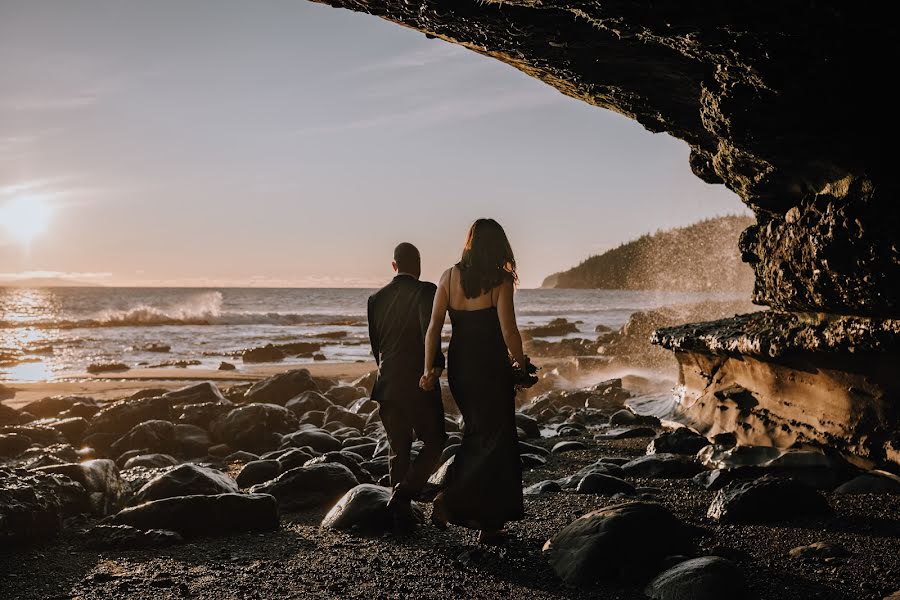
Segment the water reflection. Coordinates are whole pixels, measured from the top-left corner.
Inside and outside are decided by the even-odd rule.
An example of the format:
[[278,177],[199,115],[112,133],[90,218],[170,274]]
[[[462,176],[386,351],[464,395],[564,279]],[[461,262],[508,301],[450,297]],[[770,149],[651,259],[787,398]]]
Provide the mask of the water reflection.
[[47,364],[42,361],[37,362],[26,362],[0,369],[0,379],[8,379],[13,381],[26,382],[35,382],[53,379],[54,374]]

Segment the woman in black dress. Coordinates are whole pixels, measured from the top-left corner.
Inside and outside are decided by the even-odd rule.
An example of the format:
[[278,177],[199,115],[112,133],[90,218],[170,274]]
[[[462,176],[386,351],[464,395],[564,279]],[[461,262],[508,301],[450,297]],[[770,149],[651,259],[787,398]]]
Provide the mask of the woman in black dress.
[[434,386],[435,374],[431,367],[438,349],[446,312],[450,314],[452,330],[448,356],[448,377],[450,389],[464,419],[464,431],[461,445],[446,473],[441,490],[434,499],[432,520],[439,528],[451,523],[480,530],[479,542],[496,543],[505,539],[505,522],[523,519],[522,474],[515,417],[515,386],[510,354],[519,366],[527,363],[516,321],[513,294],[517,279],[515,258],[504,230],[494,219],[479,219],[470,228],[461,260],[442,275],[434,303],[426,340],[425,369],[420,384],[426,390]]

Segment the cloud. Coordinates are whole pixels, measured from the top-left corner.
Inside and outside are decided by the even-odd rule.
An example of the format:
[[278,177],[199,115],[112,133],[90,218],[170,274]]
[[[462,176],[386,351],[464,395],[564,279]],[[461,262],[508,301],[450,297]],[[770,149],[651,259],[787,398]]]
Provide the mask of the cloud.
[[19,272],[6,273],[0,272],[0,281],[14,282],[32,279],[60,279],[70,281],[92,281],[110,279],[114,275],[109,272],[75,272],[53,271],[23,271]]

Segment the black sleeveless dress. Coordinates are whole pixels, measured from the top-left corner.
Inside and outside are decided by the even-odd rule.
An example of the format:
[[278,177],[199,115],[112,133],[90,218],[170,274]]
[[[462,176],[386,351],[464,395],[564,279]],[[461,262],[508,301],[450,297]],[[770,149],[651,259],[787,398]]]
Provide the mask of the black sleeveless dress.
[[492,306],[481,310],[455,310],[448,307],[452,325],[452,333],[448,354],[448,379],[450,389],[464,419],[464,431],[461,445],[442,482],[443,502],[447,518],[451,523],[476,529],[500,530],[505,522],[523,519],[522,471],[515,418],[515,392],[512,371],[496,308]]

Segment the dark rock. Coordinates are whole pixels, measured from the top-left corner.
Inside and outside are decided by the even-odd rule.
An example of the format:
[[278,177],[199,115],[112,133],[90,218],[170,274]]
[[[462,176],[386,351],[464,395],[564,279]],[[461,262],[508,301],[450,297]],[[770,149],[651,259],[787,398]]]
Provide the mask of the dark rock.
[[733,447],[711,446],[704,447],[697,455],[698,460],[708,468],[717,469],[723,469],[741,466],[762,466],[782,454],[784,450],[768,446],[742,446]]
[[837,494],[849,494],[872,493],[880,494],[884,493],[891,494],[900,494],[900,477],[891,473],[884,471],[875,470],[867,472],[852,479],[841,485],[833,491]]
[[160,396],[132,399],[115,402],[103,408],[90,419],[89,426],[86,436],[96,433],[123,435],[136,425],[146,421],[159,420],[168,421],[171,416],[171,400]]
[[[0,403],[0,426],[11,425],[17,425],[21,423],[27,422],[20,412],[10,407]],[[1,384],[0,388],[2,388]]]
[[360,398],[353,402],[348,408],[351,412],[365,416],[378,410],[379,406],[378,402],[367,397]]
[[211,429],[214,423],[222,419],[232,410],[236,408],[234,404],[226,400],[227,401],[195,403],[183,405],[175,409],[174,413],[179,413],[174,422],[178,424],[192,425],[207,430]]
[[515,415],[516,423],[517,427],[523,430],[526,435],[526,439],[535,438],[541,438],[540,427],[536,419],[518,411]]
[[588,444],[578,441],[563,441],[555,444],[552,449],[551,452],[555,454],[565,453],[571,451],[584,450],[589,448]]
[[324,420],[326,424],[330,422],[339,422],[347,426],[355,428],[359,430],[364,430],[366,423],[366,418],[350,411],[340,406],[334,405],[329,407],[325,412]]
[[359,483],[373,483],[372,475],[362,467],[363,462],[360,457],[346,451],[340,451],[338,452],[328,452],[318,457],[312,458],[305,462],[305,466],[327,463],[334,463],[341,464],[348,468],[353,474]]
[[283,405],[293,398],[307,391],[318,391],[318,388],[308,369],[294,369],[271,377],[258,382],[248,389],[245,395],[245,402]]
[[250,493],[272,494],[278,501],[279,506],[287,510],[296,510],[330,505],[335,502],[346,492],[356,486],[358,482],[351,471],[345,465],[334,463],[326,463],[295,468],[283,473],[273,480],[250,487]]
[[210,403],[224,403],[228,402],[214,383],[210,382],[202,382],[173,391],[165,393],[163,397],[169,400],[173,406],[178,405]]
[[524,330],[523,333],[527,337],[540,337],[563,336],[572,333],[577,333],[578,329],[577,324],[568,322],[565,318],[555,318],[545,325],[531,327]]
[[132,428],[111,446],[111,450],[117,455],[130,450],[144,450],[150,453],[163,453],[172,454],[177,453],[177,446],[175,425],[169,421],[159,420],[152,420],[140,423]]
[[709,490],[720,490],[733,481],[740,480],[751,480],[761,477],[767,473],[767,469],[763,467],[753,466],[742,466],[725,469],[717,469],[699,472],[693,479],[696,483]]
[[30,438],[20,433],[6,433],[0,435],[0,457],[15,457],[21,454],[31,446],[32,442]]
[[658,437],[651,441],[647,449],[647,454],[666,453],[692,455],[696,455],[699,450],[710,444],[709,440],[705,437],[686,427],[681,427],[669,433],[660,434]]
[[130,369],[130,367],[123,363],[94,363],[89,365],[86,369],[87,373],[95,374],[107,372],[115,372],[126,371]]
[[545,480],[526,487],[523,491],[523,495],[540,495],[556,493],[560,492],[562,489],[558,482],[551,480]]
[[0,468],[0,540],[6,545],[14,545],[55,536],[61,530],[63,517],[89,511],[89,502],[83,487],[64,476],[46,473]]
[[359,377],[350,384],[354,387],[361,387],[366,389],[366,395],[371,395],[377,377],[378,371],[377,369],[371,371],[368,373]]
[[27,425],[11,425],[0,427],[0,435],[18,434],[28,438],[35,444],[46,446],[57,444],[63,444],[67,443],[65,437],[58,431],[52,428],[46,427]]
[[258,451],[265,450],[278,445],[281,441],[281,435],[295,430],[299,424],[293,412],[274,404],[250,404],[232,410],[221,421],[217,421],[213,426],[213,432],[217,439],[225,441],[231,448],[252,451]]
[[259,459],[259,456],[255,454],[243,451],[237,451],[226,455],[224,460],[227,464],[242,463],[248,463]]
[[809,545],[797,547],[790,550],[789,557],[796,559],[806,559],[823,560],[829,558],[840,558],[849,556],[850,553],[842,545],[820,541]]
[[238,486],[233,479],[220,471],[193,464],[183,464],[155,477],[146,483],[128,503],[131,506],[150,501],[180,496],[225,494],[238,491]]
[[215,495],[180,496],[151,501],[125,509],[107,519],[105,524],[120,525],[129,525],[141,530],[162,529],[175,531],[186,537],[209,535],[220,535],[232,532],[277,530],[279,526],[278,504],[272,496],[265,494],[249,494],[227,493]]
[[87,420],[81,417],[72,417],[68,418],[54,418],[37,420],[30,423],[31,426],[48,427],[59,431],[70,444],[80,444],[89,425]]
[[154,529],[143,531],[127,525],[95,525],[81,534],[80,538],[85,547],[95,550],[128,550],[162,548],[183,543],[183,539],[181,535],[174,531]]
[[597,473],[589,473],[583,477],[577,486],[576,492],[582,494],[593,494],[612,495],[620,493],[628,495],[635,495],[635,487],[625,481],[613,476]]
[[267,346],[244,350],[241,355],[243,362],[248,363],[277,362],[281,361],[287,356],[285,352],[272,344],[265,345]]
[[624,428],[616,428],[610,429],[605,432],[594,437],[595,440],[615,440],[636,438],[645,437],[652,437],[656,435],[656,431],[648,427],[626,427]]
[[52,396],[33,401],[23,406],[20,410],[41,419],[56,417],[61,413],[69,409],[76,404],[89,404],[96,405],[96,402],[91,398],[72,396]]
[[324,452],[337,451],[341,449],[341,442],[325,431],[317,429],[310,429],[295,432],[285,436],[281,443],[285,446],[301,447],[308,446],[319,452]]
[[543,546],[543,553],[558,576],[571,585],[588,585],[601,581],[636,581],[654,573],[664,558],[676,554],[689,554],[693,548],[690,531],[665,508],[658,504],[642,502],[630,502],[603,508],[584,515],[562,529]]
[[223,371],[231,371],[236,370],[236,366],[230,363],[223,361],[218,365],[218,370]]
[[521,462],[524,469],[527,469],[539,467],[546,465],[546,459],[542,456],[535,454],[526,453],[520,455]]
[[659,418],[651,415],[638,415],[628,409],[621,409],[610,416],[609,424],[613,426],[621,426],[625,425],[629,426],[636,425],[651,427],[659,427],[660,423]]
[[246,463],[237,475],[235,481],[242,488],[248,488],[254,485],[269,481],[277,477],[282,471],[280,463],[277,460],[267,459],[265,460],[256,460]]
[[342,406],[347,406],[356,400],[367,396],[367,392],[365,388],[360,387],[344,386],[332,386],[324,395],[333,403]]
[[718,492],[708,510],[708,517],[724,523],[770,522],[788,520],[800,517],[817,516],[830,513],[831,509],[825,498],[813,488],[789,479],[766,476],[752,481],[734,481]]
[[692,477],[705,469],[692,457],[674,454],[654,454],[640,457],[622,465],[623,471],[629,476],[634,477],[657,478],[683,478]]
[[680,562],[659,574],[649,583],[644,592],[648,597],[657,600],[720,600],[726,598],[730,600],[749,600],[752,596],[748,590],[742,573],[735,564],[727,559],[715,556],[706,556]]
[[[16,393],[15,389],[5,385],[0,384],[0,401],[14,398]],[[5,424],[2,419],[0,419],[0,424]],[[2,409],[0,409],[0,417],[2,417]]]
[[170,466],[178,465],[178,460],[167,454],[154,453],[156,454],[139,454],[131,457],[126,460],[123,465],[123,469],[128,469],[136,467],[156,468]]
[[75,462],[79,459],[78,454],[72,446],[68,444],[55,444],[45,447],[33,447],[20,454],[17,461],[23,466],[29,469],[34,469],[45,466],[57,465]]
[[550,451],[540,446],[521,441],[519,441],[518,444],[520,454],[531,454],[546,457],[550,456]]
[[125,487],[120,475],[119,470],[112,460],[104,459],[97,459],[78,463],[72,463],[42,467],[38,471],[65,476],[81,485],[86,492],[93,512],[98,515],[107,515],[116,511],[121,505],[125,491]]
[[[321,524],[322,528],[349,531],[383,532],[392,530],[395,526],[394,513],[388,509],[388,503],[391,497],[391,489],[371,484],[361,484],[348,491],[325,516]],[[401,514],[407,522],[407,527],[424,521],[424,514],[416,503],[412,503],[410,511]]]

